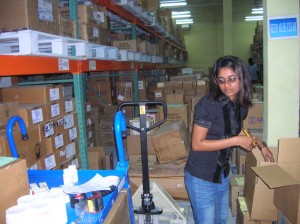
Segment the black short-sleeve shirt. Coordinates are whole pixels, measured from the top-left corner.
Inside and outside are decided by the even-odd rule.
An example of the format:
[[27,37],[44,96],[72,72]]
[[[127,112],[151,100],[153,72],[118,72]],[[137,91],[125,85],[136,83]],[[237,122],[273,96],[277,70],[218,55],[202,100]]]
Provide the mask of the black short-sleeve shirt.
[[[223,111],[224,101],[215,101],[210,94],[209,94],[201,98],[201,99],[197,104],[195,109],[194,120],[194,125],[198,125],[205,128],[208,128],[207,139],[214,140],[221,139],[224,135],[225,130],[224,125],[224,120]],[[187,162],[185,168],[191,175],[202,179],[208,181],[212,182],[214,174],[216,170],[218,157],[218,151],[196,151],[190,150]],[[241,121],[244,120],[248,112],[248,108],[244,107],[241,107]]]

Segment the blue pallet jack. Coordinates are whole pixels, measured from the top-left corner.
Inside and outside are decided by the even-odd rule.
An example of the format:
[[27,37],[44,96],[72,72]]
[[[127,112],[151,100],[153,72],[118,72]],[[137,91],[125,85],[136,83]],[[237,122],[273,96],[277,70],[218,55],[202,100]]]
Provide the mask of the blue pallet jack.
[[[161,125],[166,121],[167,109],[167,105],[162,101],[140,101],[138,102],[124,102],[119,105],[115,116],[114,125],[114,129],[119,160],[121,163],[125,161],[124,148],[123,150],[122,138],[127,137],[126,127],[130,129],[134,130],[140,133],[141,145],[142,172],[142,179],[143,191],[141,195],[141,206],[133,208],[135,214],[143,215],[143,224],[158,224],[158,215],[161,215],[164,211],[160,208],[156,207],[153,201],[153,196],[150,191],[150,186],[148,166],[147,136],[147,132]],[[162,120],[149,127],[146,126],[146,122],[147,106],[156,106],[154,105],[162,106],[164,116]],[[138,107],[139,111],[140,123],[140,127],[138,128],[126,123],[125,117],[122,111],[126,107]]]

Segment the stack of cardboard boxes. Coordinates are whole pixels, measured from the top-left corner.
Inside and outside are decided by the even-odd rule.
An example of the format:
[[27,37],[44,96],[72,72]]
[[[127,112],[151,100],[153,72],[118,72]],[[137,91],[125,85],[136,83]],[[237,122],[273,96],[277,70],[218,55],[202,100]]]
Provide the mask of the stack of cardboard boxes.
[[[23,86],[19,87],[15,86],[2,89],[4,105],[14,101],[18,108],[9,116],[18,115],[23,119],[26,126],[29,137],[28,141],[21,141],[20,136],[20,131],[17,127],[13,129],[13,133],[17,148],[20,158],[26,159],[27,167],[31,169],[60,169],[73,163],[80,167],[80,159],[78,147],[78,133],[77,116],[75,109],[74,99],[67,97],[63,98],[62,91],[63,87],[60,85],[39,85],[35,86]],[[4,132],[1,136],[1,150],[4,156],[10,156],[12,155]]]

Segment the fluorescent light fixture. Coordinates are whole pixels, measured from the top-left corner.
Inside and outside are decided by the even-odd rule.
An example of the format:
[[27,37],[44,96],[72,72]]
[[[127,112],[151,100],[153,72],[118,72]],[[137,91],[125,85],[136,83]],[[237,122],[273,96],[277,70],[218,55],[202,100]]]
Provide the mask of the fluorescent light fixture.
[[193,23],[193,19],[178,19],[180,20],[176,20],[176,24],[192,24]]
[[180,15],[172,15],[172,18],[187,18],[191,17],[191,14],[184,14]]
[[263,8],[253,8],[251,14],[263,14]]
[[169,3],[164,3],[160,4],[160,7],[167,7],[180,6],[184,6],[188,4],[185,2],[171,2]]
[[245,19],[245,21],[254,21],[263,20],[263,16],[246,16]]
[[190,14],[190,11],[172,11],[172,15],[179,15]]

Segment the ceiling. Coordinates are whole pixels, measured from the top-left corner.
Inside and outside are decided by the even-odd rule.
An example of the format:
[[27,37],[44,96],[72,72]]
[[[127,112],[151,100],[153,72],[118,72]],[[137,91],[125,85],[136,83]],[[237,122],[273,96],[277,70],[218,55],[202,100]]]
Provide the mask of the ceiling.
[[[222,21],[223,0],[186,0],[188,5],[185,7],[176,8],[176,10],[190,10],[194,21],[194,23],[206,23],[213,22]],[[262,7],[262,0],[232,0],[233,21],[237,22],[240,21],[244,21],[245,16],[251,16],[251,9],[255,7],[255,8]]]

